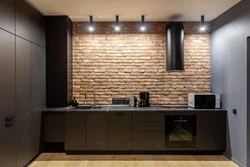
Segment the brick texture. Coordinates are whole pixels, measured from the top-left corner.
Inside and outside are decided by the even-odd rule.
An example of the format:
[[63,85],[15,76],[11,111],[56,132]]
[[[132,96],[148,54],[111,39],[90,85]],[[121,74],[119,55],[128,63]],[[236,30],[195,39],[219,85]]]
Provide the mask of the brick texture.
[[[172,72],[166,71],[166,40],[165,29],[166,23],[148,23],[148,29],[147,33],[142,33],[138,32],[139,23],[123,23],[121,33],[117,33],[113,32],[113,23],[96,23],[95,34],[91,34],[86,31],[87,23],[74,23],[73,44],[73,94],[80,103],[93,103],[93,92],[95,91],[97,104],[111,104],[112,98],[123,97],[128,97],[132,95],[138,96],[139,91],[148,90],[150,93],[150,100],[152,104],[187,104],[187,94],[190,92],[210,92],[210,34],[201,34],[197,33],[198,23],[187,22],[185,25],[184,57],[185,71],[177,72]],[[85,88],[87,91],[87,97],[85,100]]]

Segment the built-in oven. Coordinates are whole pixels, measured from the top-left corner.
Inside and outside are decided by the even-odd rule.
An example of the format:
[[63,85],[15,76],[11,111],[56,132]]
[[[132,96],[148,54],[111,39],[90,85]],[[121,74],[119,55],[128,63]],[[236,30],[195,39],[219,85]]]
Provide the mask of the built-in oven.
[[185,150],[189,148],[196,148],[197,136],[197,116],[195,115],[165,115],[165,147],[170,150],[173,149],[183,149]]

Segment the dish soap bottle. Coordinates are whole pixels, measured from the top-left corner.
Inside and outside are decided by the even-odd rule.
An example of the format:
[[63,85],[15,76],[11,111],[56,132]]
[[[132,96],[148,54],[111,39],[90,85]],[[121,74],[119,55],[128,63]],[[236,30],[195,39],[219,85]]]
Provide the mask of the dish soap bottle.
[[73,97],[72,104],[73,107],[77,107],[79,103],[77,101],[75,97]]

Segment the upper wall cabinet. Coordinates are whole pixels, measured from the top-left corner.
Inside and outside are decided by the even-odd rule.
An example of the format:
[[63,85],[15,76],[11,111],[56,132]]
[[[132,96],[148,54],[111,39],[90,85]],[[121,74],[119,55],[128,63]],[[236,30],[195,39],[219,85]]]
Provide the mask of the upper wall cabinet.
[[21,37],[27,39],[25,40],[30,40],[31,32],[31,9],[29,5],[23,0],[16,0],[16,35],[17,35]]
[[0,107],[1,105],[0,112],[0,123],[3,122],[6,117],[10,117],[14,116],[15,112],[15,36],[5,31],[0,29],[0,79]]
[[0,28],[4,29],[12,33],[15,33],[15,0],[0,0]]
[[34,9],[31,9],[31,42],[32,42],[44,48],[45,48],[46,39],[45,34],[45,21],[42,15]]

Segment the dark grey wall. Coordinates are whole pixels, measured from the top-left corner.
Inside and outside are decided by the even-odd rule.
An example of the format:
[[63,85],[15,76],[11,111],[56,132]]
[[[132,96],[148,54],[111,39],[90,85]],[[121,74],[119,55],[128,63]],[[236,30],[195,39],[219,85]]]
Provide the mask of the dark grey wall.
[[[229,10],[211,22],[211,91],[222,94],[223,107],[228,108],[228,122],[227,145],[227,149],[226,154],[232,158],[232,160],[242,166],[246,166],[248,161],[247,157],[250,161],[250,157],[247,154],[247,83],[247,37],[250,36],[250,9],[249,11],[250,1],[246,0],[240,2]],[[233,108],[238,110],[238,114],[234,115],[232,112]]]

